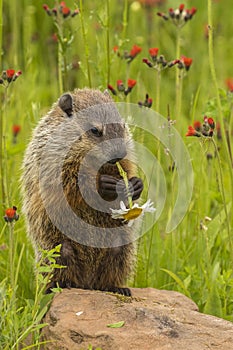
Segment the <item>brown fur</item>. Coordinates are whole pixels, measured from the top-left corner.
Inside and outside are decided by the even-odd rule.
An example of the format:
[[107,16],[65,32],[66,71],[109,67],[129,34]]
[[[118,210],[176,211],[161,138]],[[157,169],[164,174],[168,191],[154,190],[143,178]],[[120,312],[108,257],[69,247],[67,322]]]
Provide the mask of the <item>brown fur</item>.
[[[41,193],[39,168],[47,142],[55,129],[69,117],[60,107],[58,102],[54,105],[49,113],[41,119],[33,134],[32,139],[28,147],[24,158],[22,179],[23,187],[24,209],[28,229],[28,233],[34,244],[37,260],[40,255],[37,248],[50,249],[62,243],[61,254],[58,263],[68,266],[64,269],[57,269],[54,274],[52,282],[59,282],[61,286],[105,290],[112,290],[116,287],[122,287],[132,268],[133,250],[133,244],[129,243],[132,229],[120,220],[113,220],[109,213],[99,211],[89,205],[93,200],[90,184],[98,181],[94,176],[94,172],[90,167],[81,181],[85,181],[86,197],[90,200],[89,204],[83,199],[77,184],[77,176],[81,162],[88,151],[92,149],[95,139],[88,133],[82,134],[81,118],[78,113],[91,106],[98,106],[109,103],[109,113],[115,113],[115,108],[109,95],[90,89],[75,90],[71,95],[73,100],[73,112],[77,113],[73,118],[77,118],[77,128],[76,135],[80,136],[72,145],[65,157],[62,168],[63,191],[67,201],[75,214],[83,220],[82,222],[92,225],[88,235],[95,235],[97,227],[102,229],[105,242],[114,243],[115,247],[100,248],[83,245],[68,237],[55,226],[47,213]],[[46,175],[46,183],[49,189],[49,201],[61,218],[63,213],[59,211],[59,198],[56,191],[57,176],[53,169],[59,161],[59,149],[63,147],[67,139],[72,138],[74,129],[63,129],[60,139],[55,140],[57,148],[48,155],[48,163],[52,171]],[[123,126],[116,127],[110,125],[103,137],[107,140],[112,138],[113,134],[117,134],[124,139],[128,157],[131,152],[131,138],[127,130]],[[98,175],[107,174],[120,179],[117,166],[106,163],[100,169]],[[135,176],[135,167],[131,161],[124,159],[120,162],[129,178]],[[115,227],[119,229],[119,234],[110,235],[109,242],[105,234],[105,227]],[[104,115],[93,116],[93,125],[104,122]],[[74,232],[82,231],[82,223],[77,227],[72,227],[72,221],[68,224]],[[111,202],[106,202],[106,208],[112,207]],[[114,204],[115,208],[119,207],[119,200]]]

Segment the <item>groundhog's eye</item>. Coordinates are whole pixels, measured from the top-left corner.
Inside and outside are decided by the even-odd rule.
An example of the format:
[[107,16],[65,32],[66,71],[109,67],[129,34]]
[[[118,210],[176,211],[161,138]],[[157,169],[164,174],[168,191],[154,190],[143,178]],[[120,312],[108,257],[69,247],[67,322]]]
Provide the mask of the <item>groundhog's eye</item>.
[[96,136],[97,137],[101,137],[103,133],[103,132],[96,127],[92,127],[91,130],[92,134]]

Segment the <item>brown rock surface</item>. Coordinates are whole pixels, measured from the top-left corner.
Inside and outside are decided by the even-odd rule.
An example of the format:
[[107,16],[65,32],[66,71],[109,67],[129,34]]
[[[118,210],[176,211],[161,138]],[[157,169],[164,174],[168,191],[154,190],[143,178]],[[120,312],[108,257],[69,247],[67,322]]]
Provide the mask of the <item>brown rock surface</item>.
[[[199,313],[196,304],[180,293],[169,291],[162,291],[150,288],[143,289],[132,289],[133,297],[129,298],[102,292],[76,289],[65,290],[54,298],[50,309],[45,318],[45,322],[50,324],[43,331],[44,339],[55,341],[46,345],[46,349],[77,350],[88,350],[88,346],[92,344],[92,349],[111,350],[128,350],[132,349],[153,350],[206,350],[233,350],[233,323],[211,316]],[[120,328],[108,328],[107,324],[114,324],[124,320],[124,325]]]

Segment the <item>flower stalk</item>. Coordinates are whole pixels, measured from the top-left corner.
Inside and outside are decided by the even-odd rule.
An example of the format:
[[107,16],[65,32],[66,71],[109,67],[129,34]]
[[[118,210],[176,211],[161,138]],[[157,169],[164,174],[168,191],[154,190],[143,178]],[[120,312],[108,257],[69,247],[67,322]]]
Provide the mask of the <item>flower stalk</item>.
[[127,174],[122,167],[119,162],[116,162],[117,167],[120,175],[122,177],[126,187],[128,200],[129,208],[131,209],[133,206],[132,196],[130,195],[129,190],[129,184],[127,176]]
[[[209,31],[208,36],[208,44],[209,62],[211,74],[213,82],[215,89],[217,103],[218,113],[220,125],[222,131],[223,145],[227,155],[227,163],[229,168],[229,172],[231,181],[231,203],[233,203],[233,172],[231,159],[228,147],[227,141],[227,137],[224,125],[222,108],[216,72],[214,61],[214,56],[213,33],[212,10],[212,0],[208,0],[208,27]],[[228,236],[232,247],[231,231],[229,218],[231,213],[228,214],[225,192],[223,184],[223,177],[220,157],[217,152],[219,162],[219,166],[221,185],[221,191],[226,219]],[[232,223],[233,221],[233,206],[231,206],[231,211]]]
[[80,10],[81,28],[84,43],[85,53],[86,64],[87,70],[88,82],[90,89],[92,86],[91,73],[90,69],[89,56],[89,49],[88,42],[87,38],[86,33],[84,22],[83,9],[83,2],[84,1],[80,0]]

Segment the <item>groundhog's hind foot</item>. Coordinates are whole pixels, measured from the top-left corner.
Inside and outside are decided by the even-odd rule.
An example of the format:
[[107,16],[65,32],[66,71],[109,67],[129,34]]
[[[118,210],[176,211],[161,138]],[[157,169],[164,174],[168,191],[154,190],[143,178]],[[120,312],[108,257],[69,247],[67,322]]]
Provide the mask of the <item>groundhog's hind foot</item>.
[[130,297],[131,296],[132,296],[131,290],[128,288],[112,287],[110,288],[108,288],[107,291],[110,292],[119,294]]
[[70,288],[75,287],[72,283],[68,282],[60,281],[54,281],[50,283],[47,287],[45,293],[48,294],[52,293],[52,289],[55,288],[60,288],[65,289],[63,288],[72,289]]

